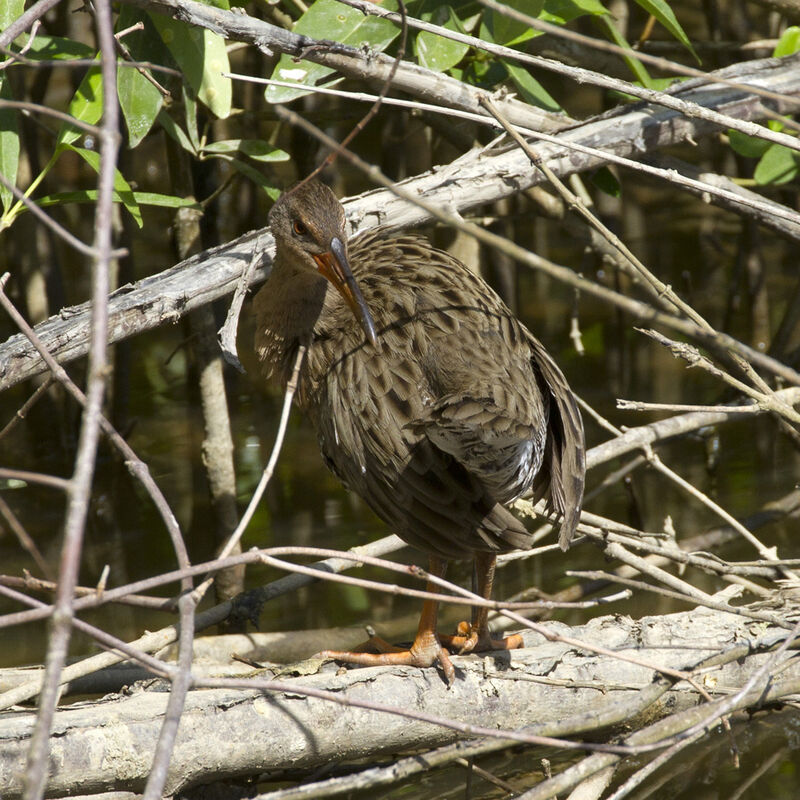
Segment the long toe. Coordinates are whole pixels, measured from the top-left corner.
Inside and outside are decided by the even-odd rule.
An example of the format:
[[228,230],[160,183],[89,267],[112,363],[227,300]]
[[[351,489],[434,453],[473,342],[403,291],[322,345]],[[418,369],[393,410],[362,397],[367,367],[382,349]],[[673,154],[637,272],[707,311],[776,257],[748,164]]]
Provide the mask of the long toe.
[[442,670],[448,685],[452,685],[455,679],[455,672],[448,651],[434,638],[432,642],[420,643],[415,641],[410,649],[376,653],[327,650],[321,652],[319,656],[342,662],[366,666],[405,665],[423,668],[432,666],[438,663]]
[[467,633],[465,624],[461,623],[458,628],[459,632],[456,636],[441,636],[442,643],[452,651],[461,654],[476,652],[496,651],[518,649],[524,647],[524,642],[522,636],[517,634],[497,639],[491,637],[488,629],[479,630],[470,626]]

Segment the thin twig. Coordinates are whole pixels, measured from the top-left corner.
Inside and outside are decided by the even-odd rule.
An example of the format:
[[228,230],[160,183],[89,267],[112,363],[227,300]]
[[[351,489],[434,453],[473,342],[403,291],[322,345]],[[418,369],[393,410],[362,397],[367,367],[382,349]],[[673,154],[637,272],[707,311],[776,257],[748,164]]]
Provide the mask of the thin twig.
[[82,130],[96,137],[100,135],[100,128],[97,126],[78,119],[68,113],[43,105],[25,101],[18,101],[2,98],[0,101],[0,109],[15,109],[34,114],[42,114],[53,118]]
[[[587,84],[635,96],[643,100],[672,109],[687,117],[699,117],[712,120],[723,128],[730,127],[740,130],[738,123],[730,125],[731,117],[713,112],[707,116],[706,109],[676,97],[669,93],[656,91],[586,69],[570,66],[555,60],[528,54],[512,48],[495,44],[458,32],[408,17],[409,27],[427,30],[443,37],[464,43],[498,56],[539,67],[565,76],[581,84]],[[548,32],[561,37],[579,37],[591,46],[612,49],[617,45],[582,36],[564,27],[550,24],[521,13],[506,5],[487,0],[480,0],[486,5],[499,12],[541,30],[546,26]],[[679,65],[668,69],[676,68],[685,74],[693,74],[706,82],[730,85],[741,90],[783,101],[799,102],[794,98],[724,77]],[[800,142],[787,135],[782,136],[780,141],[774,140],[767,128],[748,122],[742,133],[780,143],[792,149],[800,149]],[[346,4],[358,8],[365,13],[398,21],[398,14],[379,5],[360,0],[339,0]],[[637,58],[655,59],[664,65],[673,64],[667,60],[637,52]]]
[[236,343],[236,339],[240,314],[253,274],[263,255],[259,250],[254,250],[248,265],[237,282],[233,297],[228,308],[225,322],[218,332],[218,341],[225,361],[241,373],[245,372],[238,355]]
[[17,538],[21,547],[28,552],[43,575],[48,578],[52,577],[52,572],[50,566],[40,551],[32,537],[29,535],[22,524],[5,501],[2,495],[0,495],[0,515]]
[[70,480],[62,477],[33,472],[26,470],[22,470],[0,467],[0,480],[13,481],[35,484],[66,492],[70,491]]
[[687,343],[674,341],[656,331],[649,329],[635,328],[663,346],[667,347],[674,356],[681,358],[693,367],[700,367],[739,391],[754,399],[759,405],[784,417],[788,420],[796,424],[800,423],[800,413],[796,412],[791,406],[783,402],[777,394],[767,387],[768,394],[763,392],[763,380],[760,391],[738,380],[712,363],[709,359],[702,355],[696,347]]
[[[800,227],[800,214],[787,207],[753,193],[746,194],[717,184],[683,175],[672,167],[666,168],[636,160],[616,153],[576,142],[563,135],[558,135],[517,124],[513,128],[520,133],[588,156],[593,156],[605,162],[617,165],[690,190],[701,195],[719,199],[735,206],[750,208],[768,216],[778,216],[787,223]],[[369,102],[377,99],[377,95],[298,83],[225,72],[226,77],[258,84],[282,86],[301,89],[305,92],[342,97],[348,100]],[[383,104],[402,107],[470,120],[489,127],[502,129],[502,125],[492,117],[443,105],[385,97]]]
[[[96,258],[99,254],[95,247],[87,245],[75,236],[68,230],[49,215],[36,203],[30,199],[13,184],[0,172],[0,184],[18,200],[41,222],[53,231],[57,236],[84,256],[92,258]],[[114,257],[120,257],[127,254],[127,250],[122,249],[112,251],[110,255]]]
[[[100,423],[102,430],[123,458],[126,466],[133,476],[138,479],[156,507],[170,536],[178,563],[182,566],[188,566],[189,562],[188,556],[177,521],[163,494],[153,479],[147,467],[130,446],[105,417],[101,416]],[[4,282],[0,278],[0,304],[39,354],[55,380],[62,384],[72,397],[83,407],[86,403],[86,396],[72,380],[66,371],[50,353],[34,330],[15,307],[3,290]]]
[[100,161],[97,204],[95,212],[95,241],[92,252],[95,256],[92,266],[92,312],[88,372],[88,384],[74,471],[70,482],[58,582],[37,717],[28,751],[24,800],[42,800],[45,791],[48,767],[48,744],[74,617],[73,602],[99,438],[101,430],[102,403],[105,391],[108,316],[107,304],[110,264],[112,256],[112,209],[116,161],[120,138],[118,130],[119,108],[116,93],[116,60],[114,56],[113,25],[109,0],[95,0],[94,6],[103,82],[103,116],[100,133]]
[[[716,412],[692,412],[671,417],[627,430],[623,433],[591,449],[587,455],[587,467],[592,468],[646,445],[680,436],[707,426],[718,425],[735,419],[737,415],[736,409]],[[793,388],[776,392],[781,402],[791,405],[800,402],[800,388]]]
[[193,650],[195,600],[190,593],[182,595],[178,602],[181,618],[177,667],[176,674],[172,677],[169,698],[164,714],[164,718],[155,748],[153,759],[143,795],[143,800],[161,800],[169,769],[176,738],[186,698],[192,683],[191,671]]
[[[46,593],[53,593],[57,587],[54,581],[41,579],[32,575],[24,569],[23,577],[0,574],[0,584],[11,587]],[[128,593],[123,596],[114,598],[110,602],[155,610],[168,611],[173,609],[176,601],[171,598],[157,597],[139,594]],[[75,586],[75,598],[88,597],[98,597],[97,587],[85,586]],[[107,588],[103,591],[103,597]]]
[[34,22],[39,20],[47,14],[47,12],[60,2],[60,0],[39,0],[34,5],[29,8],[0,33],[0,49],[6,50],[14,40],[32,26]]
[[[307,349],[307,345],[299,345],[291,375],[286,387],[282,409],[274,444],[269,458],[258,484],[251,497],[248,506],[235,530],[230,535],[220,551],[217,558],[223,559],[227,557],[239,543],[241,538],[250,522],[272,476],[281,451],[291,409],[291,405],[298,385],[300,371]],[[214,578],[209,576],[200,584],[195,591],[197,602],[201,598]]]
[[12,431],[20,421],[23,421],[32,408],[49,388],[52,384],[53,380],[52,376],[48,376],[36,389],[34,393],[29,397],[8,423],[4,427],[0,432],[0,441]]

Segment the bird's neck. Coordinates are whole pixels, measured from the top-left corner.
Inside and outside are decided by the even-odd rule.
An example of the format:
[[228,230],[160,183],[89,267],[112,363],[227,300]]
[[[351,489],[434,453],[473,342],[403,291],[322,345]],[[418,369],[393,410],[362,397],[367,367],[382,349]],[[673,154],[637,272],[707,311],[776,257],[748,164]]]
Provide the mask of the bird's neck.
[[315,326],[324,308],[329,285],[325,278],[306,271],[297,270],[279,256],[275,259],[270,277],[255,297],[254,304],[256,319],[256,351],[267,377],[275,372],[283,383],[288,381],[298,344],[310,341]]

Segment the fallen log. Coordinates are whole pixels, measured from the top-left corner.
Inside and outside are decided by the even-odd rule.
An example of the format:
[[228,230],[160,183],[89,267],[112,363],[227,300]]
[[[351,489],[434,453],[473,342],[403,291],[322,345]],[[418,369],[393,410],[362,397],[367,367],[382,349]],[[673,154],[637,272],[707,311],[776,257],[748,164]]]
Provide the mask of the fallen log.
[[[549,638],[527,630],[524,649],[507,653],[454,657],[458,680],[449,689],[437,669],[387,667],[340,670],[329,662],[315,674],[290,677],[255,671],[249,682],[217,682],[214,688],[197,688],[189,693],[173,753],[166,791],[171,794],[196,784],[285,770],[310,770],[324,764],[349,762],[437,746],[493,732],[499,737],[536,742],[536,736],[588,735],[597,741],[623,725],[629,731],[706,702],[697,691],[699,685],[712,697],[726,697],[740,689],[772,656],[767,652],[791,633],[786,628],[724,612],[699,607],[691,611],[636,620],[622,616],[604,616],[575,629],[557,621],[544,624]],[[163,682],[149,682],[123,693],[62,708],[56,713],[50,745],[50,774],[47,791],[49,797],[117,790],[140,791],[147,778],[168,698]],[[36,715],[27,709],[0,714],[0,779],[4,800],[21,797],[26,754]],[[782,653],[741,703],[763,700],[772,675],[779,674],[782,684],[794,690],[800,681],[800,665]],[[704,667],[691,684],[663,671],[693,670]],[[780,609],[779,618],[788,620],[793,609]],[[215,684],[205,679],[196,682],[207,687]]]

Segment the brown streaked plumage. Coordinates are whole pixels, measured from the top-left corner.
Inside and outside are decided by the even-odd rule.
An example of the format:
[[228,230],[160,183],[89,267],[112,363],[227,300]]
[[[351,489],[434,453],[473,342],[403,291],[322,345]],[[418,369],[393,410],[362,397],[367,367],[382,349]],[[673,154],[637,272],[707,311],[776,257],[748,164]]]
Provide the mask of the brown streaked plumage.
[[[315,427],[325,461],[347,487],[359,494],[400,537],[431,556],[431,573],[442,575],[448,560],[474,558],[479,590],[489,598],[497,553],[530,547],[530,533],[504,506],[530,489],[536,498],[544,497],[561,518],[560,545],[567,549],[581,511],[585,470],[583,428],[577,405],[563,375],[542,346],[479,276],[419,235],[392,236],[378,228],[347,243],[344,209],[330,190],[313,180],[282,195],[268,215],[277,250],[271,276],[255,298],[257,353],[267,375],[275,374],[285,386],[300,342],[308,345],[296,399]],[[352,663],[400,663],[428,666],[439,660],[450,683],[455,673],[436,632],[436,604],[426,600],[416,639],[410,650],[379,653],[326,653]],[[464,635],[440,638],[463,651],[521,646],[520,636],[497,641],[489,637],[485,611],[477,613]]]

